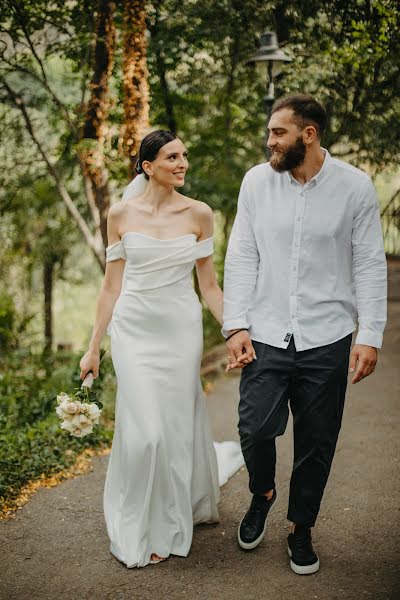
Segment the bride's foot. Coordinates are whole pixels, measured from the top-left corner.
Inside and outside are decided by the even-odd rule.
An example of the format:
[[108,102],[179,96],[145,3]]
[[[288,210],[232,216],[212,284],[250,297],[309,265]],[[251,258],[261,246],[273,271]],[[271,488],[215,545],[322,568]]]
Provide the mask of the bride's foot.
[[154,553],[152,553],[150,559],[150,564],[156,564],[166,560],[166,557],[161,557],[158,555]]

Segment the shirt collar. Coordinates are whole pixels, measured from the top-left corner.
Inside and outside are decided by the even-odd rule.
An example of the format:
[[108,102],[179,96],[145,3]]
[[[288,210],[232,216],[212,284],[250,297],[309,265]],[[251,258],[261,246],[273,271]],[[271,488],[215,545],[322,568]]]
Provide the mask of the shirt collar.
[[[310,185],[312,181],[313,183],[316,184],[323,178],[327,171],[331,160],[331,156],[327,149],[320,147],[324,154],[324,160],[322,165],[320,169],[316,174],[306,185]],[[294,183],[300,185],[298,181],[295,179],[290,171],[287,171],[286,174],[290,183]]]

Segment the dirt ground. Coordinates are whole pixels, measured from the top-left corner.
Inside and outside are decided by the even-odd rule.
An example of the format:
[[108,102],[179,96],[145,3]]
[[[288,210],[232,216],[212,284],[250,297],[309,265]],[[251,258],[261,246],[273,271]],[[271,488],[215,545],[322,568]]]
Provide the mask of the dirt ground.
[[[284,437],[279,439],[277,481],[278,499],[269,517],[266,539],[254,552],[246,553],[239,549],[236,542],[237,525],[249,501],[246,472],[243,468],[223,487],[220,508],[221,524],[196,527],[191,551],[187,559],[172,557],[163,564],[128,570],[109,553],[107,536],[103,520],[102,493],[108,457],[95,458],[91,472],[52,489],[41,489],[17,514],[15,519],[0,523],[0,600],[265,600],[400,599],[399,553],[398,548],[400,525],[399,447],[400,363],[400,302],[391,302],[390,318],[376,372],[369,379],[349,388],[343,425],[333,466],[314,535],[314,544],[321,559],[321,570],[313,576],[299,577],[290,571],[286,549],[286,509],[292,457],[291,422]],[[207,401],[216,440],[237,439],[238,376],[231,374],[219,377]]]

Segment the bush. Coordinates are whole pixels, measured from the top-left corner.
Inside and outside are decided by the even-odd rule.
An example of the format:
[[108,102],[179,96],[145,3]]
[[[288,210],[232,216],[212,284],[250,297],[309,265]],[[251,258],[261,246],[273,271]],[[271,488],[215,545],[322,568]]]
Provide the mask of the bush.
[[84,438],[73,438],[59,428],[59,419],[52,415],[46,419],[39,421],[33,426],[28,425],[17,429],[7,428],[0,433],[0,510],[6,506],[10,507],[18,496],[22,486],[29,482],[38,479],[42,474],[49,476],[59,472],[74,463],[77,456],[86,448],[108,446],[112,438],[112,430],[108,430],[101,426],[97,427],[91,435]]
[[0,295],[0,355],[5,354],[8,349],[13,345],[14,339],[14,328],[16,313],[15,307],[12,298],[7,294],[2,292]]
[[57,394],[63,391],[70,392],[80,385],[78,365],[80,354],[58,354],[52,359],[45,359],[41,356],[19,353],[12,353],[3,362],[0,374],[0,511],[5,507],[10,507],[18,496],[22,486],[41,477],[41,475],[50,476],[72,465],[80,453],[86,448],[97,448],[111,445],[114,412],[115,384],[111,361],[107,357],[103,360],[99,379],[94,382],[100,398],[105,405],[100,426],[96,427],[91,435],[83,438],[74,438],[59,428],[59,420],[55,413]]

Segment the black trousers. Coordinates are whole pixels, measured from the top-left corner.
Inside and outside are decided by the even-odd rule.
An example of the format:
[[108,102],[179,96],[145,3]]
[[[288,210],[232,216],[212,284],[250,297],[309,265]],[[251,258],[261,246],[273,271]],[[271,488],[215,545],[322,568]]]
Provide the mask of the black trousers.
[[249,475],[249,487],[252,494],[262,494],[275,487],[275,471],[276,457],[275,438],[283,434],[286,428],[289,412],[288,403],[293,414],[294,440],[294,461],[290,487],[288,519],[297,524],[312,527],[315,523],[332,462],[341,425],[347,382],[350,346],[352,338],[351,334],[329,345],[298,352],[292,339],[286,350],[253,341],[257,359],[243,369],[240,382],[239,431],[242,449]]

